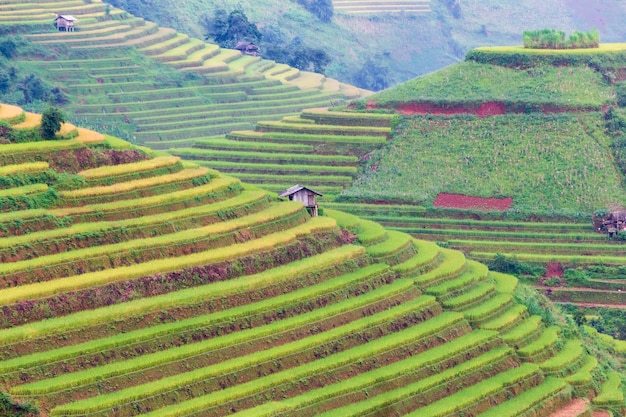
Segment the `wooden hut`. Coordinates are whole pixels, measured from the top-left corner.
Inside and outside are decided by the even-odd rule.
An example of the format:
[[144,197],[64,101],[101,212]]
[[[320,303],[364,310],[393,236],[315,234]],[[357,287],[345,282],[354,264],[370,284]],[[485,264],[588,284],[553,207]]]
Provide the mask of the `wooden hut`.
[[62,31],[73,32],[75,29],[75,23],[77,19],[71,15],[57,15],[54,21],[54,24],[58,31]]
[[619,210],[611,212],[607,215],[602,224],[603,227],[608,233],[611,236],[620,232],[621,231],[626,230],[626,210]]
[[316,217],[318,214],[318,206],[316,202],[316,196],[322,196],[322,194],[311,189],[300,185],[296,185],[280,193],[280,197],[288,197],[290,201],[298,201],[302,202],[307,209],[311,216]]
[[251,42],[245,41],[239,41],[234,47],[234,49],[238,50],[244,55],[258,56],[259,54],[259,47],[255,44]]

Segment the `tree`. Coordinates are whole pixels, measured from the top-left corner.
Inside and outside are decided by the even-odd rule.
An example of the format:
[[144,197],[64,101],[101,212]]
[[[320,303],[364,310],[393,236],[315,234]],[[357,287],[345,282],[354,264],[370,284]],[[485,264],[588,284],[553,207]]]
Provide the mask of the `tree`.
[[10,59],[14,57],[17,53],[17,46],[16,42],[12,39],[7,37],[3,37],[0,41],[0,52],[5,58]]
[[31,73],[25,77],[19,82],[18,87],[23,93],[23,97],[24,103],[30,103],[35,100],[45,100],[48,92],[42,79],[33,73]]
[[311,71],[319,73],[324,73],[326,66],[330,63],[331,59],[325,51],[321,49],[308,47],[303,43],[301,39],[297,37],[290,44],[287,48],[287,58],[286,63],[291,66],[306,71]]
[[389,87],[389,68],[383,60],[383,58],[377,55],[373,58],[369,57],[367,59],[359,71],[356,72],[354,76],[354,84],[359,87],[374,91],[379,91]]
[[308,11],[316,16],[322,21],[326,23],[331,21],[334,13],[334,9],[333,5],[332,0],[296,0],[296,2],[304,7]]
[[61,130],[61,124],[65,122],[65,116],[63,112],[59,109],[50,105],[42,114],[41,125],[39,130],[40,136],[45,140],[56,140],[56,133]]
[[229,14],[226,24],[224,24],[221,12],[219,14],[217,9],[214,20],[210,26],[214,41],[222,47],[231,48],[235,46],[237,42],[245,40],[251,42],[259,43],[262,37],[256,25],[250,22],[245,14],[242,10],[234,10]]
[[9,74],[4,69],[0,69],[0,93],[7,93],[9,90],[11,86],[11,78]]

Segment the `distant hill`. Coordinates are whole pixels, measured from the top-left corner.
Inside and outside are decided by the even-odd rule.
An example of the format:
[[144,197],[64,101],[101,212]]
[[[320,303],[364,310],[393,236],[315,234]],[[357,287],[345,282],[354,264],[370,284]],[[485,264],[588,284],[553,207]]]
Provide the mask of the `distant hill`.
[[389,70],[388,81],[390,86],[463,60],[466,51],[479,46],[520,44],[523,30],[555,28],[566,31],[598,29],[602,42],[619,42],[626,38],[626,7],[622,0],[609,0],[601,2],[591,2],[583,0],[556,0],[552,1],[532,0],[522,2],[433,0],[428,5],[428,13],[395,13],[349,14],[337,7],[331,24],[324,23],[294,2],[270,0],[222,0],[218,2],[207,2],[203,0],[189,0],[184,2],[169,0],[148,3],[138,0],[107,0],[111,3],[125,6],[134,14],[197,37],[205,35],[199,21],[202,15],[211,16],[216,7],[231,9],[240,4],[252,22],[256,23],[263,31],[282,34],[287,41],[299,36],[307,45],[327,50],[333,60],[327,69],[327,75],[352,84],[358,84],[358,72],[369,58]]

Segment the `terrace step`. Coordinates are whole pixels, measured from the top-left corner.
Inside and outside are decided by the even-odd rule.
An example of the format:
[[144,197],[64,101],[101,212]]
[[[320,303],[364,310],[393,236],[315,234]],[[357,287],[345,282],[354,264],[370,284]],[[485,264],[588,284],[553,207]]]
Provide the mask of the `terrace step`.
[[[106,380],[125,374],[147,371],[153,367],[164,368],[174,364],[179,373],[189,366],[196,368],[216,364],[215,351],[220,350],[222,361],[243,356],[249,351],[249,347],[239,345],[262,338],[265,344],[273,329],[280,330],[279,333],[288,332],[299,334],[318,325],[320,331],[333,329],[332,318],[335,314],[342,314],[341,324],[348,324],[362,317],[363,305],[359,306],[359,300],[353,298],[342,307],[341,303],[283,320],[277,320],[272,324],[259,326],[249,331],[235,331],[221,337],[206,337],[205,340],[187,342],[184,347],[172,346],[132,358],[120,358],[112,363],[102,366],[95,365],[86,370],[69,373],[65,371],[63,376],[37,378],[37,381],[21,384],[14,389],[14,393],[41,394],[49,394],[65,388],[76,388],[80,386],[93,385],[96,379],[107,385]],[[344,286],[358,288],[359,283],[366,285],[387,269],[381,265],[373,265],[331,280],[335,286],[341,277],[349,281]],[[432,304],[432,299],[415,297],[404,302],[408,304],[420,305],[424,314],[430,314],[428,309]],[[379,308],[375,303],[370,305],[373,314],[384,313],[389,304],[383,302]],[[292,341],[284,334],[281,338],[284,341]],[[190,362],[185,366],[181,366],[182,361]],[[142,377],[145,383],[151,378]],[[176,373],[172,368],[166,373]],[[225,351],[229,348],[233,351],[229,354]],[[376,300],[371,297],[362,297],[365,299]],[[56,404],[64,401],[55,399]],[[136,385],[136,382],[125,385]]]
[[532,342],[521,348],[517,349],[517,352],[521,359],[528,362],[539,363],[546,361],[554,355],[553,348],[559,340],[559,335],[560,329],[555,326],[544,328],[540,336]]
[[[66,415],[78,412],[103,410],[115,406],[130,405],[130,400],[143,406],[154,405],[154,400],[159,400],[158,404],[162,406],[172,401],[163,396],[167,391],[193,385],[206,386],[224,374],[237,373],[247,367],[257,367],[267,361],[277,360],[282,362],[288,354],[296,354],[304,349],[313,354],[309,348],[345,338],[372,329],[401,317],[410,311],[419,311],[427,306],[419,299],[414,302],[406,303],[366,318],[354,321],[319,334],[314,340],[309,337],[249,355],[236,358],[214,365],[177,375],[173,377],[161,379],[157,385],[153,383],[140,385],[122,390],[110,395],[104,395],[60,406],[51,410],[51,415]],[[304,359],[298,363],[299,366],[277,369],[275,373],[225,390],[202,397],[194,396],[193,402],[202,402],[210,406],[214,397],[219,397],[219,404],[224,402],[223,393],[232,392],[231,401],[263,388],[270,388],[287,382],[301,375],[309,377],[313,375],[331,371],[335,367],[344,365],[347,357],[354,357],[355,353],[361,350],[350,346],[346,349],[320,360]],[[388,343],[388,339],[397,339],[405,334],[404,330],[398,334],[392,333],[387,337],[380,337],[368,343],[374,355],[373,346],[380,346],[381,351],[388,350],[398,343]],[[436,322],[446,323],[446,327],[454,322],[445,312],[438,316],[426,321],[432,325]],[[184,409],[182,403],[177,403],[178,412]],[[419,324],[410,327],[420,328]]]
[[[557,410],[567,404],[571,399],[571,393],[566,392],[566,383],[561,379],[548,376],[542,384],[525,391],[486,411],[477,415],[477,417],[514,417],[525,414],[525,412],[535,409],[539,410],[543,413]],[[548,407],[544,407],[544,402],[548,402]],[[556,397],[557,401],[550,401]]]

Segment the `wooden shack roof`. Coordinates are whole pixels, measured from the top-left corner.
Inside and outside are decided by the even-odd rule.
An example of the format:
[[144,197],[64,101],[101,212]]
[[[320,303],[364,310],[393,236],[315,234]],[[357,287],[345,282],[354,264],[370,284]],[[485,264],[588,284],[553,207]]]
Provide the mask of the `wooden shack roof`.
[[296,193],[302,190],[307,190],[319,196],[320,196],[324,195],[320,193],[307,187],[302,186],[298,184],[283,191],[279,196],[282,197],[287,197]]
[[251,42],[247,41],[239,41],[234,47],[233,49],[245,52],[255,52],[259,50],[259,47],[255,44]]
[[55,19],[55,21],[61,18],[68,21],[77,21],[78,19],[71,15],[57,15]]
[[614,211],[609,215],[609,219],[611,220],[618,221],[622,221],[626,220],[626,211],[624,210],[617,210],[619,211]]

